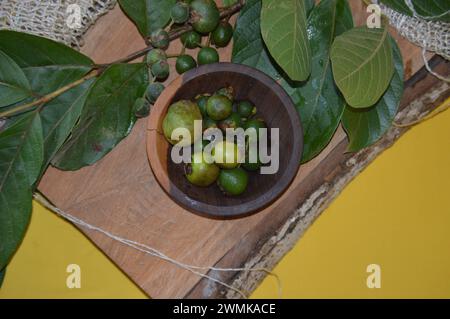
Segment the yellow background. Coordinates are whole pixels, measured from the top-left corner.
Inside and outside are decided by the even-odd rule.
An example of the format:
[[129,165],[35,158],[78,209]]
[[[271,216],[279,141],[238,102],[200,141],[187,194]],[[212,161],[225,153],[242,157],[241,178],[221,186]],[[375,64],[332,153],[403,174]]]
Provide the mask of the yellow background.
[[[283,298],[295,298],[336,297],[341,298],[356,297],[415,298],[419,297],[450,298],[450,110],[430,120],[415,127],[397,142],[394,147],[385,152],[351,183],[305,234],[303,238],[275,269],[283,284]],[[141,298],[146,297],[137,287],[82,235],[69,224],[36,204],[29,230],[22,245],[9,266],[4,284],[0,291],[0,298]],[[82,275],[82,289],[66,289],[66,268],[69,263],[81,265]],[[370,264],[379,264],[381,268],[381,289],[368,289],[366,285],[366,267]],[[258,298],[277,297],[277,287],[273,278],[267,278],[251,297]]]

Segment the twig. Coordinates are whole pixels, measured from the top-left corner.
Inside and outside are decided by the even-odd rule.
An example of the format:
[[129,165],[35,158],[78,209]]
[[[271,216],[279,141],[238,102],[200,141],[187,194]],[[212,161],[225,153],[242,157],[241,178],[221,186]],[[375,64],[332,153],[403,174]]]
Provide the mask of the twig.
[[62,87],[59,89],[32,102],[15,107],[3,112],[0,112],[0,118],[10,117],[27,111],[33,108],[38,105],[44,104],[52,100],[60,95],[90,79],[95,77],[100,74],[101,71],[98,69],[94,69],[86,75],[80,79],[67,85]]
[[443,104],[422,118],[419,119],[408,123],[400,123],[394,122],[394,126],[398,128],[405,128],[413,126],[424,122],[431,119],[450,108],[450,101],[447,101],[447,102]]

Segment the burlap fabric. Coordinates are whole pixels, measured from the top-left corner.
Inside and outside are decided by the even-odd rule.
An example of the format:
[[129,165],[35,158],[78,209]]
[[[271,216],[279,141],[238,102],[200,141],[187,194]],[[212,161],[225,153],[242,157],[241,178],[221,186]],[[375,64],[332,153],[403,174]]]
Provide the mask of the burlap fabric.
[[110,10],[116,4],[116,0],[10,0],[0,0],[0,29],[9,29],[33,34],[46,37],[79,48],[82,44],[82,36],[92,24],[94,24],[98,17]]

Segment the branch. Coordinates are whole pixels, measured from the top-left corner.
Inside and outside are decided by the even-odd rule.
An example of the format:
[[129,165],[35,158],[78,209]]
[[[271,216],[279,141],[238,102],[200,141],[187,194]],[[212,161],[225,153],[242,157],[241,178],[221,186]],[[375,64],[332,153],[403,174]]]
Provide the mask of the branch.
[[[10,117],[30,110],[39,105],[43,105],[62,94],[86,81],[99,75],[108,67],[114,64],[127,63],[132,61],[144,55],[154,48],[151,44],[149,46],[126,57],[107,64],[96,65],[95,69],[82,78],[59,89],[47,95],[35,100],[32,102],[14,107],[6,111],[0,113],[0,119]],[[228,17],[236,13],[241,10],[245,3],[245,0],[239,0],[236,4],[228,8],[221,10],[220,18],[223,19]],[[185,33],[193,30],[192,24],[188,24],[170,32],[169,33],[169,40],[172,41],[178,38]]]
[[47,103],[60,95],[90,79],[95,77],[100,74],[100,70],[94,69],[85,76],[84,77],[61,88],[32,102],[15,107],[3,112],[0,112],[0,118],[4,118],[13,116],[30,110],[34,108],[35,106]]
[[[107,64],[102,64],[98,66],[105,67],[109,66],[113,64],[123,63],[127,63],[145,55],[147,53],[154,48],[151,44],[149,46],[126,57]],[[240,11],[245,4],[245,0],[240,0],[239,2],[232,6],[221,11],[220,18],[223,19],[228,17]],[[169,40],[172,41],[178,38],[185,33],[193,30],[192,24],[189,24],[184,26],[173,31],[169,32]]]

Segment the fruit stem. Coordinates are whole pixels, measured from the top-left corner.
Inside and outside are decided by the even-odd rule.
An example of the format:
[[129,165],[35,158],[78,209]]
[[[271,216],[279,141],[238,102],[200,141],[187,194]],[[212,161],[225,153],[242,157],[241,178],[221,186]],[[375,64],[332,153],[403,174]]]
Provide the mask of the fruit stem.
[[211,41],[212,33],[209,33],[207,40],[207,45],[205,46],[210,47],[211,43]]

